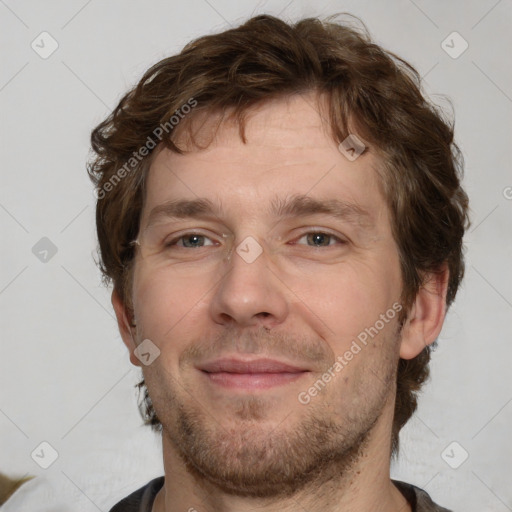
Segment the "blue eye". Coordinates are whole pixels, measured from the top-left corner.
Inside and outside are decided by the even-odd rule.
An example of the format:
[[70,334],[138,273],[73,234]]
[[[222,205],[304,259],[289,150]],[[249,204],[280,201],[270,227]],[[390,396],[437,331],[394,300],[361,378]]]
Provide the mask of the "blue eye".
[[[205,241],[212,241],[208,237],[196,233],[188,233],[172,240],[165,244],[166,247],[170,247],[175,246],[186,248],[200,248],[206,245],[215,245],[212,243],[205,243]],[[181,244],[178,242],[182,241]]]
[[[199,249],[204,247],[217,245],[219,244],[206,235],[190,232],[181,235],[172,239],[164,244],[166,249],[190,249],[194,248]],[[346,241],[330,233],[319,231],[310,231],[302,235],[294,244],[299,245],[305,245],[312,247],[319,248],[345,244]]]
[[331,234],[318,231],[317,233],[316,231],[307,233],[300,238],[298,242],[306,237],[307,244],[316,247],[326,247],[335,244],[335,240],[341,243],[344,243],[344,241],[337,237]]

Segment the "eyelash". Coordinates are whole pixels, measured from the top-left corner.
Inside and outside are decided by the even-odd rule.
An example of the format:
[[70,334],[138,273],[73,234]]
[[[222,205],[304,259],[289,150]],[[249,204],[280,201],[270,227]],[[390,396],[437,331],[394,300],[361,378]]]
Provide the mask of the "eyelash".
[[[211,238],[203,234],[199,233],[192,232],[188,232],[181,235],[172,239],[164,244],[166,248],[176,247],[180,247],[180,249],[192,249],[193,247],[176,246],[176,243],[181,240],[194,235],[205,238],[211,240]],[[329,237],[338,241],[341,245],[345,245],[347,241],[330,232],[319,230],[311,230],[301,234],[297,241],[312,234],[318,234],[325,235]],[[326,246],[309,246],[312,247],[320,248],[325,247],[330,247],[336,244],[330,244],[330,243]],[[293,245],[298,245],[298,242],[293,242]],[[198,246],[199,249],[205,246]]]

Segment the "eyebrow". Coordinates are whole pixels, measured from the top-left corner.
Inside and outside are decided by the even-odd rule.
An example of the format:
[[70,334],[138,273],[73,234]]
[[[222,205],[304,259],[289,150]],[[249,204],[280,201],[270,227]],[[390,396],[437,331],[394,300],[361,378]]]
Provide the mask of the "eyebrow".
[[[277,217],[302,217],[321,214],[326,215],[349,222],[356,225],[369,227],[373,225],[371,214],[366,210],[357,204],[335,199],[322,200],[305,195],[295,195],[284,199],[275,196],[270,204],[270,213]],[[176,220],[188,218],[213,217],[218,218],[222,216],[224,209],[210,200],[205,198],[187,199],[171,200],[156,206],[150,212],[145,228],[149,227],[162,218],[166,218],[170,220]]]

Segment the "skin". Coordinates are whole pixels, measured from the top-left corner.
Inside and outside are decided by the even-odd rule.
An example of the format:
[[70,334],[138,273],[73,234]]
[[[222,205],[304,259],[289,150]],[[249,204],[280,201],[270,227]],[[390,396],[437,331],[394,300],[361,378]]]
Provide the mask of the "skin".
[[[410,506],[389,479],[390,447],[395,391],[394,381],[399,357],[412,359],[437,338],[444,320],[447,270],[431,276],[419,292],[401,330],[395,315],[340,371],[331,371],[336,358],[344,355],[358,335],[399,302],[402,288],[399,258],[384,197],[379,189],[378,157],[371,148],[351,162],[340,151],[323,124],[314,93],[266,102],[251,112],[246,125],[247,144],[242,143],[235,123],[224,121],[206,150],[189,145],[190,151],[181,156],[166,149],[157,152],[150,169],[138,240],[132,294],[136,328],[131,328],[127,309],[114,290],[112,300],[121,333],[133,364],[141,366],[152,401],[163,426],[165,484],[155,500],[153,511],[292,511],[411,511]],[[225,355],[247,360],[264,356],[294,364],[304,370],[295,379],[265,388],[246,387],[255,381],[251,376],[241,385],[222,386],[197,367]],[[336,218],[326,214],[276,216],[268,211],[273,198],[284,199],[300,194],[323,201],[337,198],[367,211],[365,218]],[[169,200],[199,198],[223,205],[214,215],[180,219],[161,218],[146,228],[152,210]],[[143,365],[133,353],[138,344],[148,338],[161,352],[150,365]],[[299,393],[309,390],[329,368],[334,376],[306,405],[298,400]],[[239,245],[250,235],[263,252],[249,264],[236,247],[254,251],[257,245]],[[199,139],[209,140],[213,127],[212,116],[197,131]],[[204,237],[178,238],[191,232]],[[177,244],[165,248],[163,243],[177,239]]]

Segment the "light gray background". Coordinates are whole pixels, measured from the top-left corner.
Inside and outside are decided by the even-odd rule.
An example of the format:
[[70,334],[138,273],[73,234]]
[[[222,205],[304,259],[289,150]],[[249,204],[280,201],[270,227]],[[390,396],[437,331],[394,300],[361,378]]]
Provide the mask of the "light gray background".
[[[436,501],[456,511],[512,511],[511,463],[512,373],[511,283],[512,179],[509,166],[512,102],[512,73],[510,63],[512,8],[511,0],[435,1],[420,0],[307,2],[302,0],[236,1],[232,0],[150,1],[28,1],[0,0],[2,64],[0,74],[2,188],[0,198],[2,238],[0,289],[1,332],[0,379],[0,471],[18,475],[32,474],[53,487],[65,510],[106,511],[117,500],[162,473],[160,440],[142,424],[136,406],[135,384],[140,371],[131,366],[114,320],[109,291],[103,288],[93,259],[95,250],[94,199],[85,169],[91,129],[109,113],[128,87],[134,85],[146,68],[165,56],[178,52],[189,39],[237,24],[253,13],[269,13],[289,19],[347,11],[363,18],[377,42],[409,60],[423,74],[425,90],[432,95],[445,94],[452,99],[456,114],[456,135],[466,159],[465,185],[471,200],[472,227],[467,236],[467,275],[433,355],[432,379],[423,392],[418,412],[403,431],[400,462],[392,467],[392,475],[425,488]],[[43,440],[49,442],[60,455],[45,471],[30,456]],[[48,31],[60,47],[44,60],[30,46],[42,31]],[[440,45],[455,30],[470,44],[467,50],[455,60]],[[31,250],[42,237],[50,238],[58,252],[44,263]],[[442,456],[456,466],[465,452],[470,456],[457,470],[450,467]],[[457,50],[461,41],[447,42]]]

